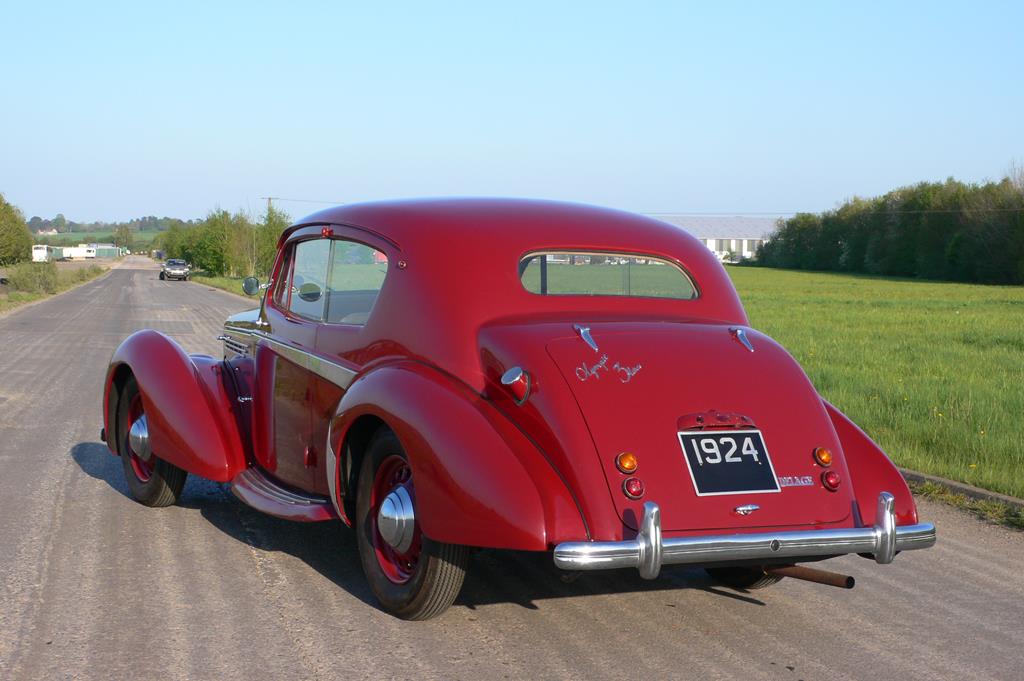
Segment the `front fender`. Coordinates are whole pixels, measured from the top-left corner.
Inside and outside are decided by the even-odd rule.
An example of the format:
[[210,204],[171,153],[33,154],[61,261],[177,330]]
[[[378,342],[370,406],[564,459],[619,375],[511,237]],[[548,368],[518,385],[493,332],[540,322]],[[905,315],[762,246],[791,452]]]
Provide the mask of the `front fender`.
[[879,493],[886,490],[895,496],[894,508],[898,525],[912,525],[918,522],[916,506],[905,480],[897,468],[880,448],[860,428],[828,401],[822,400],[840,441],[863,525],[875,525]]
[[154,330],[141,330],[126,338],[115,351],[108,369],[104,393],[104,425],[112,450],[117,453],[116,417],[120,383],[128,370],[135,376],[147,417],[152,448],[157,456],[189,472],[214,481],[226,482],[245,469],[245,451],[239,430],[233,396],[229,394],[222,379],[223,362],[205,355],[189,355],[173,340]]
[[[339,454],[348,450],[343,444],[350,429],[361,417],[372,416],[386,423],[395,433],[409,457],[416,493],[417,513],[423,533],[436,541],[473,546],[525,550],[545,550],[563,540],[588,538],[581,513],[562,480],[528,438],[478,394],[444,374],[423,365],[412,362],[385,366],[368,372],[353,383],[340,402],[338,413],[331,425],[332,445]],[[340,471],[346,468],[339,458]]]

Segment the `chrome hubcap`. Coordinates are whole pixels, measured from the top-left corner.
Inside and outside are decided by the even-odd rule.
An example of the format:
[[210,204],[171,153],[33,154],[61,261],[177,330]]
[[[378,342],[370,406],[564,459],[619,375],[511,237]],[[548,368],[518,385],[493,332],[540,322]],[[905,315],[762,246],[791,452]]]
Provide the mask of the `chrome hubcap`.
[[406,552],[412,544],[415,526],[415,518],[412,500],[408,492],[404,486],[398,486],[387,495],[381,504],[378,512],[377,523],[378,531],[382,539],[396,551],[400,553]]
[[132,425],[129,432],[129,443],[133,454],[143,461],[148,462],[152,455],[149,443],[148,425],[146,416],[142,414]]

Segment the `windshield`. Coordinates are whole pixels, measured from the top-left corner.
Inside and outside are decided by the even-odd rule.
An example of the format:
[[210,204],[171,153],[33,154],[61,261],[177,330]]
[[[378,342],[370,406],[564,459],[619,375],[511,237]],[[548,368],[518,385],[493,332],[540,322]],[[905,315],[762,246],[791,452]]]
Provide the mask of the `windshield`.
[[186,264],[184,260],[174,259],[172,259],[167,261],[168,266],[183,266]]
[[697,290],[690,277],[677,265],[661,258],[631,254],[566,251],[529,254],[520,261],[519,271],[522,284],[527,291],[541,295],[584,295],[650,297],[692,300],[697,297]]

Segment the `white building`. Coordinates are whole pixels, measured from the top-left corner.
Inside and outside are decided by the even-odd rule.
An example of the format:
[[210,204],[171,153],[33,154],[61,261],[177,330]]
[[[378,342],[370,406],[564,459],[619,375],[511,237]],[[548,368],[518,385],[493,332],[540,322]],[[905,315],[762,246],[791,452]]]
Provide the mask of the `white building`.
[[673,214],[649,214],[654,218],[680,227],[702,242],[723,262],[736,262],[745,258],[754,258],[759,245],[769,238],[775,232],[777,217],[727,216],[708,216]]

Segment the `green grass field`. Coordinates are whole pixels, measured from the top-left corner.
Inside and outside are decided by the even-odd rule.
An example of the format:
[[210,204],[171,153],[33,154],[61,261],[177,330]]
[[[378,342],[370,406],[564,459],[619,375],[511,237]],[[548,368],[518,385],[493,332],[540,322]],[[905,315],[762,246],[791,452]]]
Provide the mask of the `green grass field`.
[[730,266],[729,270],[754,326],[782,343],[800,362],[819,391],[873,437],[898,465],[962,481],[1018,497],[1024,497],[1024,432],[1021,421],[1024,414],[1024,288],[938,283]]
[[209,286],[248,298],[253,301],[253,307],[259,306],[260,296],[247,297],[242,290],[242,279],[222,276],[210,276],[200,272],[190,275],[190,279],[197,283]]
[[[113,230],[105,230],[107,231],[77,232],[66,233],[45,237],[51,245],[62,246],[75,246],[81,243],[113,243]],[[132,232],[132,251],[148,250],[153,240],[161,231],[155,230]]]

